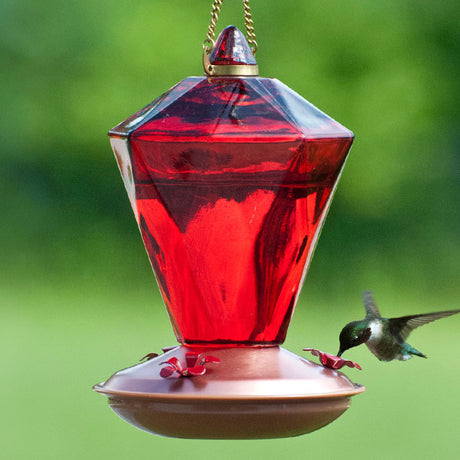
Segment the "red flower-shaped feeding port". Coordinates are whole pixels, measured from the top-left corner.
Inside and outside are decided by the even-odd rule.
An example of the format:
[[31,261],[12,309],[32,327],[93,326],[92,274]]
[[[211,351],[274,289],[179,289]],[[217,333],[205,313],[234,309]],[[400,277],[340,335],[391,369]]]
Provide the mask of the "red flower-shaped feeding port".
[[167,378],[175,374],[181,377],[187,377],[201,375],[205,374],[206,372],[205,364],[214,363],[218,363],[221,361],[217,358],[209,355],[205,356],[199,353],[193,352],[187,352],[185,356],[186,366],[182,365],[178,358],[174,357],[171,358],[167,361],[160,364],[167,365],[160,370],[160,377]]
[[337,370],[343,368],[341,367],[347,366],[351,368],[356,368],[361,370],[360,365],[355,362],[348,360],[343,359],[340,357],[311,348],[304,348],[303,351],[309,351],[315,356],[319,356],[322,366]]

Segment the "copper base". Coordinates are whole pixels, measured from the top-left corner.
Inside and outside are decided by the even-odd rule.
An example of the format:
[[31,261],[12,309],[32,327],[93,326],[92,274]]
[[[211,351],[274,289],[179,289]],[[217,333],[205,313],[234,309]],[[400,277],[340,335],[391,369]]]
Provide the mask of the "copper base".
[[[220,348],[180,346],[151,360],[118,372],[105,382],[94,386],[94,390],[108,396],[110,407],[122,418],[138,428],[160,435],[183,438],[226,439],[276,438],[296,436],[308,433],[327,425],[341,415],[350,405],[350,397],[366,390],[363,386],[351,382],[343,373],[325,368],[279,347],[250,348],[246,347]],[[207,365],[207,372],[204,376],[162,378],[159,374],[164,362],[174,356],[185,363],[185,354],[189,350],[219,357],[220,363]]]

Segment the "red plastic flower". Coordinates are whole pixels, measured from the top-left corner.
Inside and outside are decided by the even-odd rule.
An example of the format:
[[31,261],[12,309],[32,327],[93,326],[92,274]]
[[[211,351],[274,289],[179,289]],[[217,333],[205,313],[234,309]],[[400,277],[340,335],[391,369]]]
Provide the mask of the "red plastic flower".
[[182,377],[196,376],[205,374],[206,372],[205,364],[212,363],[220,363],[219,359],[213,356],[203,356],[199,353],[193,352],[187,352],[185,356],[186,362],[185,368],[181,363],[178,358],[174,357],[170,358],[168,361],[161,363],[167,365],[161,369],[160,374],[161,377],[165,378],[169,377],[175,373],[178,373]]
[[343,359],[340,357],[311,348],[304,348],[303,351],[309,351],[315,356],[319,357],[322,365],[329,368],[334,369],[340,369],[346,365],[351,368],[355,367],[361,371],[360,365],[355,362],[348,360]]

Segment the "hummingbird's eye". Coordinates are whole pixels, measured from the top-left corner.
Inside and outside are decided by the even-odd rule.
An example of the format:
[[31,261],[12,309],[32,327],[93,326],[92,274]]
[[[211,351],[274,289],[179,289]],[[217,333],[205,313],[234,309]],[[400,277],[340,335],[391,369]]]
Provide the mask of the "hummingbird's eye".
[[358,336],[356,334],[354,337],[354,340],[358,340]]

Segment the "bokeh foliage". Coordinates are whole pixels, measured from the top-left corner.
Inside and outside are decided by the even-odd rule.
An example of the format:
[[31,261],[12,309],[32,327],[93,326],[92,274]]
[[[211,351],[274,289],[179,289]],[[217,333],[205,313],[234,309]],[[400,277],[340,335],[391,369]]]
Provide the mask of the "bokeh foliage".
[[[352,375],[370,388],[343,418],[321,432],[293,440],[231,443],[165,440],[137,432],[114,418],[99,397],[89,392],[90,385],[173,339],[106,136],[106,131],[188,75],[201,75],[201,45],[206,33],[211,1],[160,0],[112,1],[3,0],[0,4],[0,90],[2,139],[0,177],[1,246],[0,271],[0,337],[5,367],[0,382],[6,402],[0,436],[6,458],[154,458],[174,453],[192,458],[279,458],[283,451],[295,458],[351,458],[355,446],[374,458],[454,458],[459,449],[458,432],[458,317],[414,333],[414,345],[435,359],[381,365],[364,348],[349,356],[364,365],[364,373]],[[310,1],[251,0],[259,45],[257,57],[262,75],[276,77],[356,133],[356,139],[322,235],[285,345],[294,351],[308,345],[335,352],[338,331],[345,322],[362,314],[360,292],[371,287],[388,316],[459,307],[460,216],[459,212],[460,170],[458,131],[460,37],[459,32],[460,7],[457,1],[400,0]],[[218,28],[233,23],[242,28],[241,2],[226,0]]]

